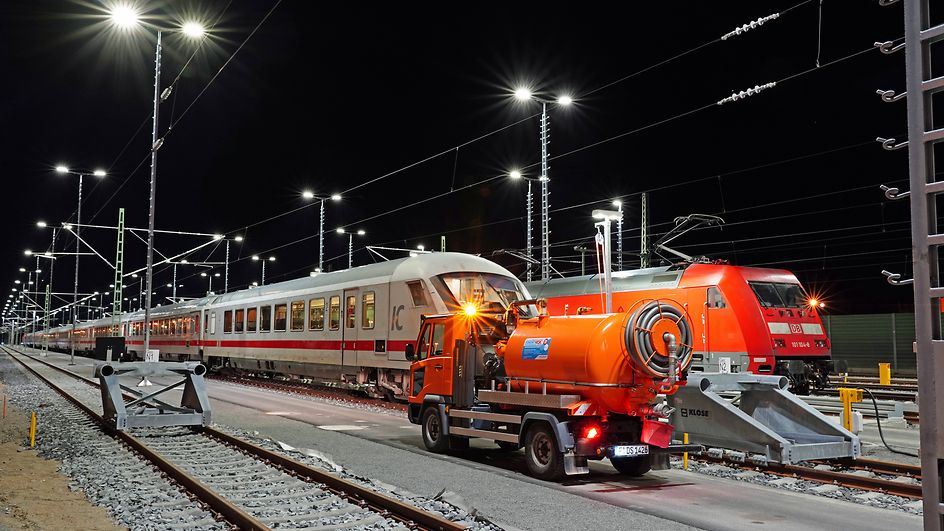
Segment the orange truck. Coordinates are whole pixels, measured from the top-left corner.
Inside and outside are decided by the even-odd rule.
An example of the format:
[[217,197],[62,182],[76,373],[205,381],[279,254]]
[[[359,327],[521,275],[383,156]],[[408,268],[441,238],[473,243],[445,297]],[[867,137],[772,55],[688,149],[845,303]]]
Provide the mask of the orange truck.
[[406,346],[407,358],[412,361],[408,413],[410,421],[421,426],[425,448],[436,453],[468,448],[470,439],[494,440],[501,449],[512,451],[524,448],[528,472],[539,479],[554,480],[589,471],[589,461],[607,458],[619,472],[636,477],[668,466],[668,454],[700,450],[701,446],[673,444],[673,427],[667,420],[672,411],[662,400],[683,385],[692,356],[692,324],[683,306],[668,300],[646,300],[619,314],[549,316],[545,299],[514,301],[507,309],[464,303],[464,309],[454,314],[424,316],[417,342]]

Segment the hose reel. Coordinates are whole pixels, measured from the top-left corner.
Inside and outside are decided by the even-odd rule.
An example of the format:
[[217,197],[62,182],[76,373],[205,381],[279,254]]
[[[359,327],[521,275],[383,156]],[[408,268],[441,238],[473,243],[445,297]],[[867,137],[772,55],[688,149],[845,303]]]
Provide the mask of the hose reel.
[[675,355],[679,368],[684,371],[690,365],[692,358],[692,328],[687,313],[674,304],[661,300],[648,300],[632,313],[626,324],[625,335],[625,343],[627,350],[633,358],[637,365],[656,378],[666,378],[673,372],[669,362],[670,354],[665,340],[666,334],[672,334],[677,340],[677,349]]

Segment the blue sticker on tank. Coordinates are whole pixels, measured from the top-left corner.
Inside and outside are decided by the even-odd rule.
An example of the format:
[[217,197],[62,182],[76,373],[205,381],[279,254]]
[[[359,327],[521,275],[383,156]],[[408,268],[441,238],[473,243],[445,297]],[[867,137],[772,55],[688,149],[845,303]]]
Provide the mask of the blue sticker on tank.
[[526,338],[522,350],[522,360],[546,360],[548,357],[548,352],[551,341],[551,338]]

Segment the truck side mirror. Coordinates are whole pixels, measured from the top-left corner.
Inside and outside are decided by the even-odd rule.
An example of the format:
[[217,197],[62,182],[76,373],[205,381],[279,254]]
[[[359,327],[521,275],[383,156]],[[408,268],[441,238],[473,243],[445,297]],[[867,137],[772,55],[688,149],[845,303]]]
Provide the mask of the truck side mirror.
[[414,361],[415,357],[415,348],[412,343],[408,343],[405,347],[405,358],[409,361]]

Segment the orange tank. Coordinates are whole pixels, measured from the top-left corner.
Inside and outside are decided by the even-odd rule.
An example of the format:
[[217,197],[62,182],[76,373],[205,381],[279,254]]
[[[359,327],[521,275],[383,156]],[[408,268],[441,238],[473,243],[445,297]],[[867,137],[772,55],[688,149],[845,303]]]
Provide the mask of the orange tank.
[[502,359],[512,390],[522,391],[528,385],[530,392],[540,392],[545,384],[550,394],[578,394],[605,412],[621,414],[636,414],[650,404],[658,392],[671,394],[677,385],[670,385],[669,338],[676,343],[676,374],[687,368],[691,360],[691,325],[683,309],[668,302],[650,300],[626,313],[551,317],[547,316],[520,320],[507,341],[496,346],[497,353]]

